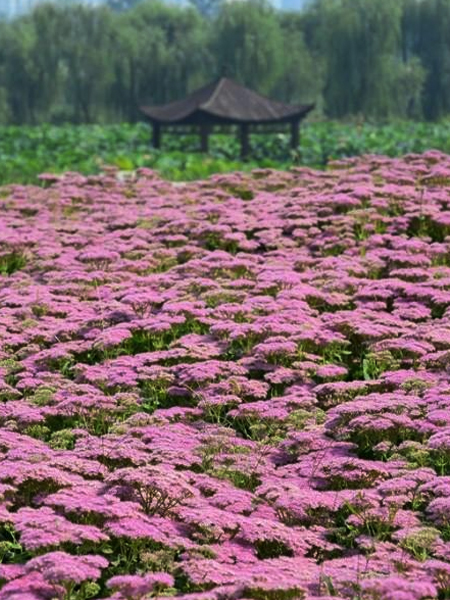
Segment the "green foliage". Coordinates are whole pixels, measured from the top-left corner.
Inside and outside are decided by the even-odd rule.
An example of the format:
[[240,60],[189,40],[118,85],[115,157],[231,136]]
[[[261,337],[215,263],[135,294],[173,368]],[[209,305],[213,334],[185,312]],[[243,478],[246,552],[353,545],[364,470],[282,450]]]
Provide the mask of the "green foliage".
[[402,547],[413,555],[418,561],[426,561],[433,553],[433,547],[439,539],[439,530],[431,527],[424,527],[419,530],[412,533],[403,539],[401,543]]
[[[194,136],[164,136],[163,150],[157,151],[150,147],[151,132],[146,124],[86,125],[0,127],[0,155],[2,162],[0,184],[19,183],[39,183],[37,176],[42,172],[61,173],[67,171],[76,171],[86,174],[99,173],[105,164],[132,171],[143,166],[154,169],[165,179],[183,181],[205,178],[214,173],[251,169],[257,167],[290,168],[300,157],[291,153],[288,134],[252,135],[252,159],[246,163],[239,160],[239,145],[235,135],[212,135],[209,156],[196,152],[199,140]],[[391,156],[421,152],[433,147],[450,153],[450,121],[437,124],[398,122],[382,126],[372,124],[358,125],[333,122],[316,122],[303,125],[301,141],[301,164],[322,168],[330,161],[361,154],[381,154]],[[418,218],[410,223],[409,235],[427,235],[439,242],[447,233],[445,228],[425,218]],[[0,256],[0,273],[9,275],[26,266],[26,258],[18,252],[9,252]],[[252,199],[248,189],[237,188],[228,190],[233,194],[244,199]],[[32,311],[38,317],[45,315],[45,307],[38,305]],[[0,202],[8,202],[8,189],[0,190]],[[164,270],[173,266],[163,260],[157,268]],[[217,240],[212,239],[207,242],[222,247]],[[358,236],[364,237],[363,222]],[[76,211],[76,205],[69,208]],[[380,233],[383,225],[380,221]]]
[[76,439],[74,434],[72,433],[72,429],[68,428],[66,429],[62,429],[54,432],[50,437],[48,444],[53,449],[71,450],[74,448]]
[[28,557],[22,546],[18,541],[18,537],[12,525],[8,523],[3,523],[0,527],[0,564],[5,563],[17,563],[22,561]]
[[273,590],[267,590],[262,588],[258,588],[256,584],[250,588],[246,588],[244,592],[247,598],[250,598],[254,600],[293,600],[298,599],[304,597],[304,589],[300,587],[295,587],[290,589],[284,590],[277,589]]
[[14,251],[9,253],[1,255],[0,258],[0,275],[8,276],[21,269],[26,265],[26,260],[23,254],[16,251]]
[[4,379],[7,385],[14,387],[16,384],[18,379],[17,374],[23,369],[22,365],[18,361],[13,358],[8,359],[0,360],[0,367],[5,368],[6,372]]
[[240,2],[225,3],[214,26],[214,38],[212,42],[213,50],[219,65],[226,65],[229,76],[261,92],[270,92],[283,70],[283,42],[282,31],[270,5],[262,0],[253,0],[244,3]]
[[142,329],[137,329],[132,332],[131,336],[116,346],[105,347],[100,345],[93,345],[91,349],[78,354],[74,357],[62,358],[53,360],[51,366],[66,376],[70,376],[75,366],[75,361],[81,363],[93,365],[125,355],[135,355],[140,353],[167,350],[172,342],[183,336],[192,333],[205,334],[210,330],[208,326],[192,317],[187,316],[184,322],[180,323],[159,331],[149,331]]
[[[347,548],[354,548],[356,543],[355,541],[359,536],[364,535],[368,536],[379,542],[388,541],[394,529],[394,520],[398,509],[394,506],[389,508],[388,516],[384,517],[373,515],[362,496],[358,502],[352,503],[346,501],[337,513],[336,520],[336,526],[333,533],[330,535],[331,540]],[[356,517],[354,522],[347,520],[351,516]]]
[[[11,21],[0,22],[0,124],[74,123],[136,121],[140,118],[139,106],[160,104],[181,98],[197,87],[224,74],[277,99],[295,104],[316,102],[318,113],[334,118],[360,117],[382,119],[395,117],[436,120],[450,113],[450,43],[448,33],[450,22],[450,0],[403,0],[399,3],[387,0],[317,0],[308,3],[302,12],[290,13],[274,10],[266,0],[249,0],[244,3],[219,0],[190,0],[186,7],[166,4],[160,0],[108,0],[107,5],[92,7],[72,2],[39,4],[31,13]],[[129,165],[127,153],[120,156],[121,165]]]
[[364,380],[373,380],[378,379],[383,372],[390,370],[394,370],[398,368],[399,364],[388,350],[381,352],[369,352],[362,360],[362,372]]
[[264,539],[256,541],[255,546],[257,552],[257,556],[259,560],[278,558],[282,556],[293,556],[292,550],[286,546],[284,542],[277,540]]
[[[402,6],[400,2],[393,3],[388,0],[344,0],[339,3],[331,1],[316,2],[315,6],[318,16],[319,24],[315,33],[318,47],[328,59],[324,95],[327,111],[333,117],[343,117],[349,113],[381,118],[396,116],[412,116],[408,114],[411,102],[419,98],[424,79],[423,71],[419,60],[416,56],[409,61],[401,56],[401,30]],[[399,103],[397,92],[402,92],[403,107]]]
[[430,453],[429,462],[429,466],[435,469],[437,473],[441,476],[445,476],[450,475],[450,452],[445,449],[441,450],[435,450]]
[[424,112],[427,118],[436,119],[447,113],[450,108],[450,40],[448,36],[448,32],[450,25],[450,0],[428,0],[424,2],[417,2],[413,0],[407,0],[404,5],[403,20],[403,32],[405,51],[410,55],[414,54],[420,58],[425,72],[425,82],[423,92],[423,98]]
[[434,221],[427,215],[421,215],[413,218],[411,221],[408,228],[408,233],[410,236],[425,237],[430,237],[432,241],[442,243],[446,237],[450,234],[450,227]]
[[253,472],[247,473],[237,469],[235,469],[230,466],[225,466],[214,470],[212,474],[219,479],[225,479],[230,481],[237,488],[253,492],[261,483],[260,479],[257,474]]
[[[182,398],[170,396],[168,389],[170,385],[170,381],[168,379],[160,378],[155,380],[146,379],[141,383],[140,387],[142,402],[138,408],[143,411],[151,414],[156,410],[160,408],[169,408],[173,406],[178,406],[183,405],[183,400]],[[192,401],[190,397],[187,397],[184,404],[191,405]]]
[[54,394],[56,390],[46,386],[42,385],[37,387],[31,396],[28,396],[28,401],[38,406],[45,406],[51,403]]

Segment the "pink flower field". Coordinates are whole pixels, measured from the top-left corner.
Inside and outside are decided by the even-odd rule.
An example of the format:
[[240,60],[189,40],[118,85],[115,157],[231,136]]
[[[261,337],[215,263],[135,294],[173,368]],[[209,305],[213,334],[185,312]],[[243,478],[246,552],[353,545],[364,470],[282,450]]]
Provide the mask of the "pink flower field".
[[297,167],[288,172],[262,170],[216,176],[204,181],[180,185],[165,182],[148,169],[121,181],[113,171],[89,178],[71,172],[61,177],[43,176],[45,187],[12,186],[0,189],[0,600],[137,600],[172,596],[186,600],[289,600],[302,599],[415,600],[450,597],[450,157],[433,152],[396,159],[369,156],[334,164],[325,173]]

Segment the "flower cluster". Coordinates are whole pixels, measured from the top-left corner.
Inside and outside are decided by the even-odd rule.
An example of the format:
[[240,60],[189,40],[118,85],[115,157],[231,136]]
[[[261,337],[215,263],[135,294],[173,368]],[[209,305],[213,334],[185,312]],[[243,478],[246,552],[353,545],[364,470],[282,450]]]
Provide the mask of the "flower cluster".
[[135,600],[172,596],[186,600],[278,600],[342,598],[368,600],[423,600],[450,596],[450,228],[450,157],[432,151],[399,159],[369,157],[336,163],[323,173],[296,167],[285,173],[269,170],[214,176],[205,181],[174,186],[147,170],[119,181],[112,170],[97,178],[71,173],[51,180],[46,188],[11,186],[0,191],[0,252],[4,266],[0,280],[0,600],[84,600],[88,598]]

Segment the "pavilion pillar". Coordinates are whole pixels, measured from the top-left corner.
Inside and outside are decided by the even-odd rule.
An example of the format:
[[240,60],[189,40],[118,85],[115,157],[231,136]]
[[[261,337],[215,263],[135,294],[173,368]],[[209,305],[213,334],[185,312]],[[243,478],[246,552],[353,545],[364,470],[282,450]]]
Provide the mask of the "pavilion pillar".
[[297,150],[300,142],[299,121],[297,120],[292,120],[290,126],[291,124],[291,147],[293,150]]
[[209,149],[209,135],[210,131],[208,125],[202,124],[200,127],[200,142],[201,152],[204,153],[208,153]]
[[244,159],[248,157],[250,148],[249,141],[249,127],[247,123],[242,123],[240,126],[240,134],[241,154],[241,158]]
[[154,122],[153,124],[152,145],[155,149],[159,149],[161,146],[161,125],[158,123]]

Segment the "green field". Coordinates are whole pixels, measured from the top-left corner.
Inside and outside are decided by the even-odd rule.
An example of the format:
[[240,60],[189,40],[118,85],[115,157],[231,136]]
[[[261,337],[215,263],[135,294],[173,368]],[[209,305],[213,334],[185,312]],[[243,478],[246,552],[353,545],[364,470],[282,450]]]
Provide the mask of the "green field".
[[450,122],[435,124],[410,122],[378,126],[367,124],[361,125],[329,122],[305,124],[302,128],[299,152],[291,152],[289,145],[289,136],[284,134],[252,136],[252,159],[244,164],[239,158],[239,146],[234,136],[212,135],[210,155],[206,156],[195,151],[199,140],[195,137],[165,136],[163,150],[157,151],[150,147],[151,130],[146,124],[59,126],[44,125],[33,127],[0,127],[0,184],[17,183],[36,183],[38,174],[45,172],[58,173],[68,171],[76,171],[88,174],[97,173],[106,165],[115,165],[121,170],[128,171],[140,167],[155,168],[163,177],[173,180],[192,180],[206,177],[213,173],[262,167],[286,168],[295,163],[323,169],[329,160],[364,154],[382,154],[390,156],[400,156],[406,153],[437,149],[450,153]]

